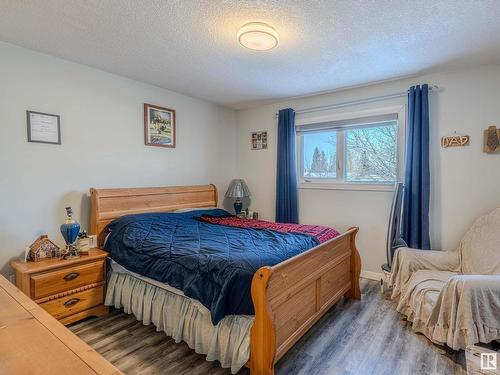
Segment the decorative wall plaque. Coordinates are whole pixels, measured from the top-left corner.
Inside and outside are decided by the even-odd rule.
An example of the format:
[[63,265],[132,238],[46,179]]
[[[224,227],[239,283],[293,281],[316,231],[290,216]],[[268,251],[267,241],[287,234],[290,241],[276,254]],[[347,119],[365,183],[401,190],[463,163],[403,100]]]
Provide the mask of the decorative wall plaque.
[[468,146],[470,143],[470,137],[467,135],[451,135],[453,136],[448,136],[442,137],[441,141],[441,145],[443,148]]
[[483,152],[488,153],[500,153],[500,129],[496,128],[496,126],[489,126],[488,129],[484,130],[483,143]]

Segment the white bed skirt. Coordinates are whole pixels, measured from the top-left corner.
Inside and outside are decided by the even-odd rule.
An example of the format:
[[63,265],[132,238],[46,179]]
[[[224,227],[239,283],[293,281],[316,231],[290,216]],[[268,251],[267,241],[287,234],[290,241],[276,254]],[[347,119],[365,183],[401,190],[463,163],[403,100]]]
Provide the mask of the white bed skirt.
[[106,305],[121,308],[128,314],[133,313],[145,326],[153,323],[158,331],[163,331],[177,342],[184,341],[199,354],[205,354],[208,361],[218,360],[224,368],[230,368],[233,374],[239,371],[249,359],[250,349],[250,330],[253,324],[253,316],[237,315],[226,316],[216,327],[212,323],[209,311],[199,306],[197,302],[187,297],[178,295],[157,286],[150,284],[131,275],[110,271],[105,302]]

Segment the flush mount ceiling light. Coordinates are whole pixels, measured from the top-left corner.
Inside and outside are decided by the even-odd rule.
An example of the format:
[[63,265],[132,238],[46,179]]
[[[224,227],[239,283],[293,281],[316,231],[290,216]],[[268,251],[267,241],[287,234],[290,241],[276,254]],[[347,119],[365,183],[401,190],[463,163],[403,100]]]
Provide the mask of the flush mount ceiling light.
[[240,28],[237,34],[237,39],[241,45],[249,49],[260,51],[265,51],[270,50],[278,46],[279,42],[279,35],[273,27],[267,24],[259,22],[252,22],[244,25]]

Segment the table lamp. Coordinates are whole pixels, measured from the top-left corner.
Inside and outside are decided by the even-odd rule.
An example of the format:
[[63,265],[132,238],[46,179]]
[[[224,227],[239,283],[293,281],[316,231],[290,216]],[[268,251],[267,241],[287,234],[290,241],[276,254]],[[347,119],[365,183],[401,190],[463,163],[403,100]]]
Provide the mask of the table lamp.
[[233,179],[230,184],[228,189],[226,192],[225,197],[230,198],[236,198],[234,205],[234,209],[237,216],[241,213],[243,204],[242,203],[241,198],[250,196],[250,192],[247,185],[243,179]]

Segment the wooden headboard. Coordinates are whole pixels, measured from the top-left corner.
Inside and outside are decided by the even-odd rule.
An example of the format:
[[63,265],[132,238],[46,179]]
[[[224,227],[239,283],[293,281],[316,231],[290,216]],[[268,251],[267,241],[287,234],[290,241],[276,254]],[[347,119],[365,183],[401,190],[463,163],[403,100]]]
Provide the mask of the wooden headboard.
[[104,240],[103,231],[108,223],[115,219],[125,215],[150,212],[171,212],[182,208],[205,207],[213,207],[217,206],[217,188],[212,184],[208,185],[183,186],[169,187],[147,188],[140,188],[90,189],[91,199],[91,207],[90,224],[89,233],[98,235],[98,245],[101,246]]

